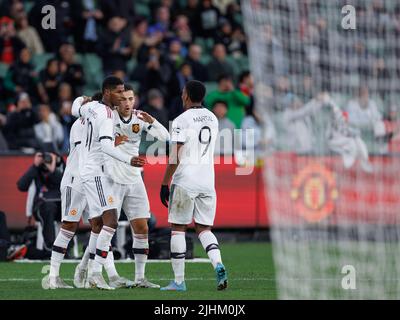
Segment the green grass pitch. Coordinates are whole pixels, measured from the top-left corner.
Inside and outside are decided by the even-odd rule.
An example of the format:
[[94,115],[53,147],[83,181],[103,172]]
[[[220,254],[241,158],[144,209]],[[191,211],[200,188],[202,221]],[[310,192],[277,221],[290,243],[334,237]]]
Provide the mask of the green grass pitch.
[[[217,291],[214,271],[210,263],[186,263],[186,282],[188,290],[184,292],[162,292],[156,289],[119,289],[112,291],[102,291],[95,289],[77,289],[42,290],[41,279],[46,275],[41,273],[43,267],[47,263],[0,263],[0,300],[11,299],[21,300],[26,299],[113,299],[117,300],[128,299],[137,300],[141,299],[148,300],[173,300],[202,299],[206,300],[237,299],[249,300],[258,299],[277,299],[271,244],[262,242],[254,243],[221,243],[221,250],[224,263],[228,271],[229,283],[228,289],[224,291]],[[163,286],[167,284],[172,277],[172,270],[170,262],[164,263],[149,263],[146,268],[146,275],[148,279]],[[61,268],[61,275],[71,286],[76,263],[64,263]],[[120,275],[133,279],[134,262],[131,263],[116,263],[117,269]],[[198,243],[195,243],[195,257],[205,259],[206,255]]]

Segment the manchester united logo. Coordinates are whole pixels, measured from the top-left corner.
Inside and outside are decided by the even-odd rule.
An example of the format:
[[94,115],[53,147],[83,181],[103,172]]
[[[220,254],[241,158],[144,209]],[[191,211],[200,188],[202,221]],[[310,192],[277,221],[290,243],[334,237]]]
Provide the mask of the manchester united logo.
[[69,214],[69,215],[74,216],[77,214],[77,210],[76,209],[72,209]]
[[132,126],[132,130],[134,133],[138,133],[140,129],[140,128],[139,124],[133,124]]
[[298,173],[293,180],[292,184],[291,197],[295,204],[298,213],[309,222],[318,222],[328,216],[333,212],[335,205],[335,201],[338,197],[338,191],[336,187],[336,180],[334,174],[322,165],[314,163],[307,166]]
[[113,204],[114,202],[114,200],[112,196],[109,196],[108,199],[107,198],[109,204]]

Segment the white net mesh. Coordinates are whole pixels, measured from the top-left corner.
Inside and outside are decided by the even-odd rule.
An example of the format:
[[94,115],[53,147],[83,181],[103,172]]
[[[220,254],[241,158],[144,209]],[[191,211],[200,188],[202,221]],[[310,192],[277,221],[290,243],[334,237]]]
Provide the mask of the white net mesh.
[[[252,0],[242,2],[245,28],[248,38],[251,70],[255,80],[256,106],[268,120],[265,125],[274,127],[273,152],[266,158],[265,173],[268,207],[279,298],[286,299],[371,299],[400,298],[400,248],[399,244],[400,186],[398,175],[400,164],[397,142],[400,138],[399,132],[400,42],[400,3],[395,0],[352,1],[280,0]],[[354,5],[355,21],[351,11],[341,12],[346,4]],[[355,23],[355,29],[343,29],[344,22]]]

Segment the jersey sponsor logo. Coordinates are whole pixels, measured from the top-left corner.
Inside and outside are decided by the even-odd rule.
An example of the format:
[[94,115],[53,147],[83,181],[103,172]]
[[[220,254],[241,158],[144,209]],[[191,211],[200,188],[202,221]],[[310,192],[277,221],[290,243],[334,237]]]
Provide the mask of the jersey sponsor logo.
[[313,163],[302,169],[293,179],[292,184],[291,197],[299,214],[309,222],[314,223],[318,222],[332,214],[335,207],[335,202],[338,197],[338,191],[336,185],[336,179],[335,174],[322,165],[315,163]]
[[107,199],[107,200],[110,205],[114,203],[114,198],[111,196],[110,195]]
[[77,214],[77,210],[76,209],[72,209],[69,213],[69,215],[74,216]]
[[140,125],[138,124],[133,124],[132,127],[132,132],[134,133],[138,133],[140,129]]

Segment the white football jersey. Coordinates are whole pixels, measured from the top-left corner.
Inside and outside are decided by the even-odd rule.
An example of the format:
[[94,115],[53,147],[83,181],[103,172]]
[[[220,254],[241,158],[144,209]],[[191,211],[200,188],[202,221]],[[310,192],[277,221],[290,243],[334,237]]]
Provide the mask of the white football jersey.
[[[126,120],[121,117],[115,109],[114,111],[114,117],[115,135],[120,136],[124,135],[128,137],[129,140],[118,146],[121,151],[134,157],[139,155],[139,148],[141,140],[142,132],[151,125],[139,119],[134,113],[130,118]],[[138,178],[141,178],[141,169],[122,162],[110,157],[113,167],[111,176],[114,181],[121,184],[132,184],[136,183]]]
[[101,143],[101,139],[109,139],[114,142],[114,115],[112,110],[107,106],[97,101],[94,101],[87,103],[87,111],[84,115],[85,121],[85,128],[80,149],[79,164],[81,180],[85,181],[98,176],[110,175],[110,166],[106,162],[106,158],[108,158],[102,150]]
[[[167,129],[165,128],[156,120],[151,124],[144,121],[138,118],[134,111],[129,119],[123,119],[115,109],[114,112],[115,136],[127,136],[128,140],[117,147],[123,152],[133,157],[139,156],[139,149],[143,130],[159,140],[164,141],[169,140],[169,134]],[[141,179],[141,168],[133,167],[126,163],[122,162],[110,157],[113,167],[111,176],[114,181],[121,184],[134,184],[138,182],[138,178]]]
[[67,159],[66,166],[60,186],[60,189],[63,189],[63,187],[72,185],[72,183],[79,183],[80,179],[79,166],[79,151],[82,140],[82,136],[85,131],[85,122],[83,118],[78,118],[73,124],[70,131],[69,145],[70,145],[68,158]]
[[214,150],[218,132],[218,120],[212,112],[205,108],[190,108],[179,116],[172,122],[171,143],[183,144],[180,150],[179,159],[179,164],[173,176],[172,183],[178,185],[191,192],[200,193],[211,193],[215,192],[214,165]]

